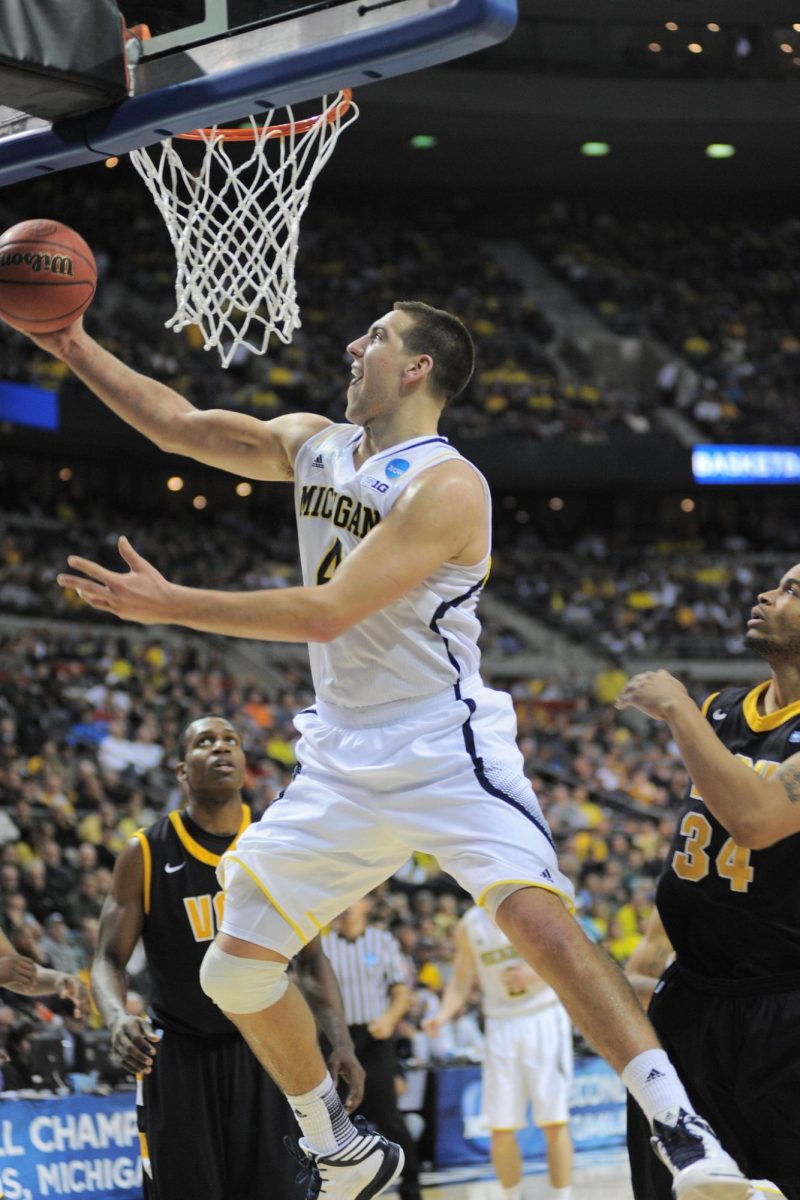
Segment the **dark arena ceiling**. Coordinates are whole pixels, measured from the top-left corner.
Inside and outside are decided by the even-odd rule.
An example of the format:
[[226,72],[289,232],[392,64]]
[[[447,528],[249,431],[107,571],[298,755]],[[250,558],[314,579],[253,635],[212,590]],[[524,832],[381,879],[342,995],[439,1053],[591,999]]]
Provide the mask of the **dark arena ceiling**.
[[[379,184],[400,180],[461,188],[570,190],[655,189],[790,191],[800,183],[800,4],[783,0],[635,0],[520,0],[520,20],[512,36],[499,46],[441,67],[370,85],[356,92],[363,112],[357,130],[343,138],[327,171],[336,177]],[[585,157],[580,146],[597,140],[611,147],[606,157]],[[712,144],[732,145],[736,152],[729,158],[708,158],[705,148]],[[409,138],[419,134],[438,139],[434,149],[412,149]]]

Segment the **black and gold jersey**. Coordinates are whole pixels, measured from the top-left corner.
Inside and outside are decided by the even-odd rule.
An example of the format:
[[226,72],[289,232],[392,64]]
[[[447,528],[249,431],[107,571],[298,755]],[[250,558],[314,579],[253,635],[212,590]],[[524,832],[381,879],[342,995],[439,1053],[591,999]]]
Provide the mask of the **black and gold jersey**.
[[173,812],[137,834],[144,858],[144,921],[142,937],[152,983],[150,1009],[156,1026],[169,1030],[203,1036],[234,1032],[234,1027],[200,987],[199,976],[201,962],[222,921],[223,896],[214,871],[223,853],[233,846],[252,819],[248,806],[243,806],[242,824],[235,836],[206,833],[185,812]]
[[[700,976],[758,986],[758,981],[797,974],[800,983],[800,834],[789,837],[767,849],[753,850],[738,846],[710,812],[695,788],[691,788],[657,892],[657,907],[680,966]],[[800,751],[800,701],[767,716],[759,713],[759,700],[768,685],[767,681],[753,689],[730,689],[711,695],[703,707],[704,715],[724,745],[743,762],[766,778],[775,771],[781,762]]]

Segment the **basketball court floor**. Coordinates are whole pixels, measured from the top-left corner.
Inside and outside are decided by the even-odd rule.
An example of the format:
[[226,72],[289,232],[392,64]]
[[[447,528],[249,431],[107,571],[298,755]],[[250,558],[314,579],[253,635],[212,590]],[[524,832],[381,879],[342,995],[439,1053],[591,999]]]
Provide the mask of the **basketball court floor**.
[[[576,1156],[573,1180],[573,1200],[632,1200],[627,1159],[624,1148],[595,1152],[585,1152]],[[471,1166],[434,1172],[423,1172],[422,1176],[424,1200],[502,1200],[502,1193],[489,1168]],[[546,1200],[549,1194],[547,1177],[538,1163],[535,1168],[528,1168],[524,1182],[523,1194],[526,1200]]]

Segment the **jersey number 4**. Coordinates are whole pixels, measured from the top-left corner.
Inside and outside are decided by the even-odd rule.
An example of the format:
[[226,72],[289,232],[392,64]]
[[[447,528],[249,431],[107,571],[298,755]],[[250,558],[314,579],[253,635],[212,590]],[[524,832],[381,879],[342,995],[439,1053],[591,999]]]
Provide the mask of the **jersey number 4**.
[[317,585],[321,585],[329,581],[340,564],[343,556],[343,551],[341,541],[337,537],[325,553],[318,566],[316,576],[316,581]]
[[[707,849],[712,837],[712,827],[704,814],[693,811],[684,815],[679,832],[687,838],[683,850],[675,852],[672,864],[673,869],[680,878],[692,882],[697,882],[709,875],[711,862]],[[742,893],[748,891],[755,873],[750,863],[750,850],[735,843],[732,838],[728,838],[716,856],[715,863],[717,874],[728,881],[732,891]]]

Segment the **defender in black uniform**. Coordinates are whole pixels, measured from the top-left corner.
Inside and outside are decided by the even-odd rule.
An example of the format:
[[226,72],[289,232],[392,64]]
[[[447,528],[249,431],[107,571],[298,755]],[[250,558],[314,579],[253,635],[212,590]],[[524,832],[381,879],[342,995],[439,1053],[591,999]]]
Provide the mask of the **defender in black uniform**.
[[[657,911],[627,967],[634,984],[652,983],[675,954],[655,988],[648,1012],[695,1105],[708,1116],[727,1148],[750,1179],[770,1178],[781,1192],[766,1186],[752,1193],[800,1200],[800,850],[800,569],[797,565],[775,589],[762,593],[748,623],[747,642],[772,666],[772,678],[752,689],[730,689],[711,695],[700,712],[677,679],[662,670],[634,677],[622,692],[616,706],[632,705],[667,722],[693,780],[667,865],[657,889]],[[650,1132],[634,1105],[629,1107],[629,1151],[636,1200],[670,1200],[672,1178],[649,1151]]]
[[[295,1140],[296,1125],[285,1099],[263,1070],[236,1029],[202,991],[199,982],[199,966],[221,920],[223,898],[214,871],[221,855],[233,845],[252,818],[240,795],[246,765],[239,736],[227,720],[209,714],[192,722],[184,733],[178,774],[188,803],[134,836],[118,857],[111,893],[101,915],[98,951],[91,973],[95,999],[112,1032],[114,1048],[127,1068],[138,1073],[137,1102],[147,1200],[259,1200],[269,1196],[290,1200],[306,1194],[295,1180],[297,1165],[282,1144],[284,1134]],[[357,1107],[363,1091],[363,1073],[354,1056],[335,977],[317,939],[297,957],[298,970],[309,986],[320,1022],[333,1047],[332,1074],[342,1074],[349,1083],[348,1107]],[[127,1014],[125,967],[140,935],[143,941],[152,983],[148,1021]]]

